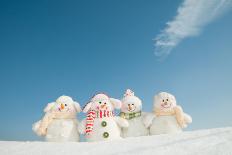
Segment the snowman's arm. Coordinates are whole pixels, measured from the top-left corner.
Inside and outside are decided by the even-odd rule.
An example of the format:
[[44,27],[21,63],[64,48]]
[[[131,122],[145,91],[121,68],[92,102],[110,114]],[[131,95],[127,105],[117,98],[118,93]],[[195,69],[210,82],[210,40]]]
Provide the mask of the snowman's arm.
[[153,114],[148,114],[144,116],[142,120],[145,127],[148,128],[151,126],[152,122],[155,117],[155,115]]
[[119,127],[123,128],[127,128],[129,125],[128,121],[125,119],[118,116],[114,116],[116,117],[114,118]]
[[190,123],[192,123],[192,117],[189,115],[185,113],[184,112],[184,116],[185,122],[189,124]]
[[32,129],[38,136],[42,136],[41,135],[38,130],[39,130],[41,122],[41,120],[38,121],[32,125]]
[[78,125],[78,130],[80,134],[84,134],[85,132],[86,123],[86,119],[83,119]]

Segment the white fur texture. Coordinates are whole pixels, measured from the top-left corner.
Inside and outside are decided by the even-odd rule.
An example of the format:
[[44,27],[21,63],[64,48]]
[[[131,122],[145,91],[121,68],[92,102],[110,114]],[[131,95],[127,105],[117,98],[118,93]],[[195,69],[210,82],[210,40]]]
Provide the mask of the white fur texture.
[[129,124],[127,120],[122,118],[118,116],[115,116],[114,119],[119,127],[122,128],[128,128]]
[[150,128],[151,124],[152,126],[153,119],[155,119],[156,115],[155,117],[154,113],[147,113],[145,117],[144,115],[144,124],[146,128]]
[[[161,116],[157,117],[153,117],[153,119],[151,119],[147,118],[147,125],[148,127],[150,122],[150,133],[151,135],[164,134],[174,133],[178,133],[182,132],[182,128],[179,125],[177,121],[175,116]],[[165,92],[162,92],[160,93],[154,97],[154,106],[155,110],[156,108],[160,109],[165,112],[166,112],[172,109],[176,106],[176,100],[174,96],[170,94]],[[184,118],[188,124],[192,122],[192,117],[184,113]],[[187,127],[187,123],[186,125],[183,127]]]
[[55,119],[49,126],[47,130],[46,140],[48,141],[55,142],[65,142],[74,141],[78,141],[80,140],[78,130],[78,122],[74,119]]
[[[122,137],[130,137],[145,136],[149,134],[149,131],[147,127],[145,126],[144,121],[145,113],[142,113],[142,115],[138,117],[137,117],[127,120],[129,124],[129,127],[127,128],[122,128]],[[123,97],[122,102],[121,112],[128,114],[136,112],[138,112],[142,111],[142,102],[138,97],[134,95],[134,92],[129,89],[127,89],[124,95],[124,99]]]
[[161,116],[159,117],[155,117],[157,118],[153,119],[152,124],[150,128],[150,134],[152,135],[165,134],[169,134],[178,133],[182,132],[182,129],[177,122],[175,116]]
[[[103,118],[96,118],[94,119],[93,130],[89,136],[85,138],[87,139],[86,140],[90,142],[97,141],[104,141],[109,140],[120,139],[120,127],[127,127],[128,125],[127,121],[120,118],[114,117],[105,117]],[[106,110],[113,111],[115,107],[116,108],[120,108],[121,106],[121,101],[116,99],[110,98],[107,95],[103,94],[98,94],[94,96],[88,104],[84,107],[83,112],[87,112],[90,110],[96,110],[94,111],[102,110]],[[85,133],[86,120],[84,119],[81,123],[79,127],[79,132],[83,134]],[[106,131],[109,135],[109,137],[108,138],[104,138],[103,134],[105,133]],[[104,128],[101,124],[104,120],[107,124]]]
[[126,128],[122,128],[122,137],[126,138],[127,137],[132,137],[145,136],[149,135],[149,129],[145,126],[144,121],[145,114],[143,113],[142,112],[142,116],[138,117],[128,120],[127,120],[129,124],[130,125]]
[[[60,119],[62,118],[56,119],[55,117],[49,125],[47,129],[47,134],[45,135],[45,139],[48,141],[60,142],[75,141],[79,141],[78,124],[78,120],[75,118],[70,118]],[[60,96],[56,101],[56,102],[49,103],[45,108],[43,112],[48,113],[57,112],[55,113],[64,112],[78,114],[81,110],[79,103],[76,102],[72,100],[72,98],[68,96]],[[32,130],[38,135],[41,136],[38,131],[42,120],[39,121],[33,124]]]

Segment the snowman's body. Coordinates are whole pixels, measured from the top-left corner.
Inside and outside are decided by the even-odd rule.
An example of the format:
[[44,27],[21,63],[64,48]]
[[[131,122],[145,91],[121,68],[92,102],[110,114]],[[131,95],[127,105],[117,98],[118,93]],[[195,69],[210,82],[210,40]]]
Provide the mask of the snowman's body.
[[149,134],[149,131],[145,126],[143,122],[143,117],[144,117],[142,113],[142,116],[136,117],[131,119],[127,119],[128,123],[129,123],[129,127],[127,128],[122,128],[122,137],[131,137],[146,136]]
[[54,119],[49,125],[47,129],[47,133],[45,138],[46,138],[47,141],[59,142],[63,141],[61,142],[75,141],[79,141],[78,125],[77,120],[75,119]]
[[165,134],[171,134],[178,133],[182,132],[182,129],[187,127],[188,124],[192,122],[192,118],[188,114],[184,113],[181,107],[176,104],[176,100],[174,96],[170,94],[165,92],[160,93],[154,97],[154,114],[149,115],[149,118],[148,116],[145,124],[150,127],[150,134],[152,135]]
[[129,125],[127,128],[122,128],[122,134],[121,132],[122,137],[126,138],[127,137],[132,137],[145,136],[149,134],[149,130],[148,129],[145,125],[144,122],[144,117],[148,114],[143,112],[142,111],[142,101],[136,96],[135,96],[133,91],[129,89],[127,89],[121,101],[122,101],[122,104],[120,116],[128,121]]
[[43,118],[39,121],[34,124],[32,128],[35,133],[40,136],[44,136],[46,140],[47,141],[58,142],[79,141],[78,122],[76,118],[76,114],[80,112],[81,110],[79,103],[73,101],[71,97],[67,96],[60,96],[56,101],[56,102],[49,103],[44,110],[45,114]]
[[113,117],[105,117],[103,118],[95,118],[93,127],[93,131],[91,133],[87,138],[87,141],[91,142],[96,141],[102,141],[109,140],[120,139],[120,129],[117,124]]
[[121,139],[121,128],[126,127],[128,127],[128,123],[126,120],[116,116],[114,116],[114,108],[120,109],[121,105],[121,101],[113,98],[109,98],[106,94],[100,93],[91,98],[91,102],[87,103],[83,110],[83,112],[87,113],[86,118],[80,123],[79,130],[80,133],[85,134],[86,138],[86,140],[90,142],[97,141],[104,141],[108,140]]
[[164,134],[170,133],[170,134],[174,133],[178,133],[182,132],[182,129],[177,122],[176,117],[174,116],[159,116],[154,118],[150,127],[150,133],[151,135]]

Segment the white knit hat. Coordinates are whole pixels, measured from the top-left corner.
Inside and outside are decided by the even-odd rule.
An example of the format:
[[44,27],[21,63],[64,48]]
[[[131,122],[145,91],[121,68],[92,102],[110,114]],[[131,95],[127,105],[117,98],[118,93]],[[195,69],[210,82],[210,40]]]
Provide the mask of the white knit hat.
[[127,101],[134,102],[138,102],[142,103],[140,99],[136,96],[135,95],[134,93],[131,89],[127,89],[124,94],[124,96],[122,100],[122,102],[129,102]]

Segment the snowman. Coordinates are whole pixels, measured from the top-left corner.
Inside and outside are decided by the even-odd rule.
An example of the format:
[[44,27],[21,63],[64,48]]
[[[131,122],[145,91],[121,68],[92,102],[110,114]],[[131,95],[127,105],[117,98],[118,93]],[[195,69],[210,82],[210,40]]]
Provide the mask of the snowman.
[[45,137],[46,141],[60,142],[75,141],[79,141],[78,124],[78,122],[76,118],[76,114],[80,112],[81,110],[79,103],[73,101],[71,97],[67,96],[60,96],[56,101],[48,104],[44,110],[45,114],[45,116],[39,121],[34,124],[33,125],[33,130],[37,135]]
[[184,113],[181,107],[177,105],[176,104],[176,100],[174,96],[170,94],[165,92],[160,93],[154,97],[154,114],[150,115],[146,118],[146,123],[145,123],[147,127],[150,126],[150,134],[152,135],[163,134],[167,134],[178,133],[182,132],[182,129],[187,127],[188,124],[192,122],[192,118],[188,114]]
[[119,117],[114,116],[114,108],[120,109],[121,105],[121,101],[113,98],[108,97],[106,94],[101,93],[94,96],[88,104],[84,107],[83,112],[87,113],[87,114],[86,118],[82,121],[79,127],[79,132],[86,135],[86,140],[90,142],[95,141],[104,141],[109,140],[120,139],[120,132],[121,128],[128,127],[128,123],[126,120]]
[[122,128],[122,137],[130,137],[145,136],[149,134],[149,131],[147,127],[145,127],[144,121],[144,117],[147,115],[144,113],[142,113],[142,102],[138,97],[134,95],[134,92],[129,89],[127,89],[122,100],[122,104],[120,116],[121,117],[127,120],[129,124],[129,127],[127,128]]

